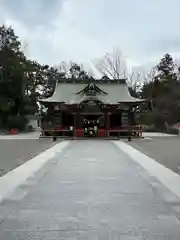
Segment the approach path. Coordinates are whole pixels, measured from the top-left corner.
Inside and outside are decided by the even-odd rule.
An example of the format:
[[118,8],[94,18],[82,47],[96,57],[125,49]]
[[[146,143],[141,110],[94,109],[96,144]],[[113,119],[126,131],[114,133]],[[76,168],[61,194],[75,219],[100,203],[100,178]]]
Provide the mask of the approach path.
[[[179,199],[171,193],[156,179],[152,177],[111,141],[87,140],[83,141],[71,141],[69,145],[61,152],[57,152],[53,158],[25,185],[20,188],[14,198],[5,200],[0,206],[0,239],[7,240],[77,240],[100,240],[119,240],[168,240],[180,240],[180,223],[176,212],[174,206],[179,208],[180,204]],[[22,198],[18,197],[22,189],[26,189],[29,188],[28,194]]]

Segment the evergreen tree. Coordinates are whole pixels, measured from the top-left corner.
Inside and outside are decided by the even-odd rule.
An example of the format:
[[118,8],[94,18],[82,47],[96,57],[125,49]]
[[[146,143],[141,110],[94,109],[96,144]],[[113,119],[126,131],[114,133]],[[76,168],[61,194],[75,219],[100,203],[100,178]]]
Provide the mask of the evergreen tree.
[[178,80],[177,81],[177,76],[175,72],[175,67],[172,56],[169,54],[165,54],[165,56],[161,59],[159,64],[156,66],[157,71],[154,77],[151,82],[144,84],[141,94],[143,98],[147,98],[149,99],[151,103],[151,107],[153,111],[154,118],[152,118],[154,122],[158,128],[164,128],[166,122],[167,123],[172,124],[176,122],[177,122],[180,117],[180,84]]
[[167,77],[168,76],[172,76],[174,73],[174,69],[175,67],[173,59],[171,55],[167,53],[166,53],[163,58],[162,58],[160,62],[157,66],[157,70],[159,71],[159,76]]

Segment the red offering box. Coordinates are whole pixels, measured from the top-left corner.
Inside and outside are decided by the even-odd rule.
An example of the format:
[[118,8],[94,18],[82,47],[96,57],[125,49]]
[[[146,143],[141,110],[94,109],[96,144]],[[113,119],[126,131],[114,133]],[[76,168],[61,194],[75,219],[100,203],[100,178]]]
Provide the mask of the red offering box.
[[103,137],[107,136],[106,135],[105,129],[100,129],[98,132],[98,136]]
[[14,135],[17,134],[18,134],[18,130],[16,129],[10,129],[10,134]]
[[83,137],[84,135],[84,129],[77,129],[76,132],[76,137]]

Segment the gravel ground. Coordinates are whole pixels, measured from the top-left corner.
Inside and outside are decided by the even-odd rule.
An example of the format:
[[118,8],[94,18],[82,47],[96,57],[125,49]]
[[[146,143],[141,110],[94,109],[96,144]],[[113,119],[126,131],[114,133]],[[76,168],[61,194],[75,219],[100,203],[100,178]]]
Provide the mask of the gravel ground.
[[133,147],[156,160],[163,165],[177,173],[180,174],[180,137],[153,137],[155,138],[147,139],[136,139],[129,143],[132,147]]
[[1,176],[21,165],[32,158],[51,147],[55,144],[52,140],[48,139],[44,139],[34,140],[30,139],[32,140],[0,140],[0,176]]

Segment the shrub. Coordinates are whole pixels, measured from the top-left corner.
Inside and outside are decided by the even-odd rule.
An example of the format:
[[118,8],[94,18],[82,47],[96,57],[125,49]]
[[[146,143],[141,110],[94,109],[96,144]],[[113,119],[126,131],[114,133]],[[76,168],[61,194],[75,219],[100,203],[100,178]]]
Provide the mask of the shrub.
[[168,127],[167,132],[167,133],[171,134],[178,135],[179,130],[173,127]]
[[19,130],[23,130],[25,129],[27,124],[28,124],[28,120],[23,116],[18,115],[16,116],[10,116],[7,122],[7,125],[8,129],[12,129],[15,128]]
[[26,129],[28,132],[32,132],[34,130],[32,125],[28,125]]
[[159,132],[159,130],[153,125],[149,125],[151,126],[147,126],[142,129],[146,132]]

